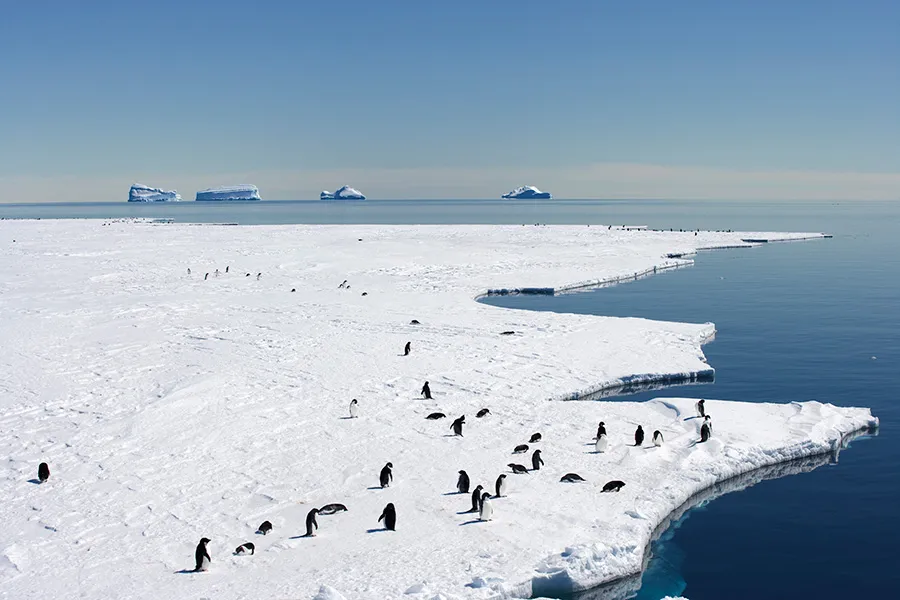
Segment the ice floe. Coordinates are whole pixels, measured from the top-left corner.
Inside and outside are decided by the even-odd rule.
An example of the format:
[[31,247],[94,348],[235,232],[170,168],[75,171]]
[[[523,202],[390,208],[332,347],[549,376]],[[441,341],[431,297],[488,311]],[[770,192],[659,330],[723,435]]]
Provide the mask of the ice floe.
[[174,202],[181,201],[182,197],[175,190],[168,191],[135,183],[130,187],[128,202]]

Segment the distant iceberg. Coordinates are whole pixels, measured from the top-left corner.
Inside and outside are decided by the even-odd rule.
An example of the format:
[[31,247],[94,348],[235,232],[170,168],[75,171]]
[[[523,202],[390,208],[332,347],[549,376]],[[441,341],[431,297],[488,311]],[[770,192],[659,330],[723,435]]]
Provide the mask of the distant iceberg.
[[226,186],[202,190],[197,192],[196,197],[196,201],[257,201],[261,200],[258,189],[255,185],[237,185],[233,186]]
[[326,190],[321,192],[320,197],[321,200],[332,199],[342,199],[365,200],[366,196],[359,191],[345,184],[333,193],[329,192]]
[[523,186],[517,188],[514,190],[501,196],[503,198],[530,199],[552,199],[552,195],[548,192],[544,192],[533,186]]
[[129,193],[128,202],[177,202],[182,201],[182,197],[174,190],[168,191],[136,183],[131,186]]

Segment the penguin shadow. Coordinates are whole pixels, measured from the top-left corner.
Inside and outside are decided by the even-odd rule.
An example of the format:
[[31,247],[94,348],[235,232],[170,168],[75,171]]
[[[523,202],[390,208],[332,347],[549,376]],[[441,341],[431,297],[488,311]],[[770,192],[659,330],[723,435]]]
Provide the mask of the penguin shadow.
[[366,533],[370,534],[384,532],[388,532],[389,530],[385,528],[381,527],[383,528],[377,528],[367,529]]
[[371,486],[366,488],[368,490],[379,490],[386,489],[379,486]]
[[472,520],[465,521],[459,524],[459,526],[463,526],[480,523],[484,523],[487,521],[483,521],[480,519],[470,519]]
[[293,540],[302,539],[310,539],[315,537],[317,537],[313,535],[301,534],[303,535],[292,536],[287,539]]
[[464,437],[464,436],[453,434],[444,434],[443,437],[447,437],[451,438],[458,437]]
[[687,417],[682,420],[686,421],[693,420],[701,418],[702,417],[696,416],[690,416],[692,417]]
[[339,420],[351,420],[355,418],[356,417],[344,416],[339,418],[341,419]]
[[194,574],[199,572],[193,569],[183,569],[181,570],[175,571],[174,574]]
[[27,481],[29,482],[28,483],[40,485],[42,482],[38,479],[31,479]]
[[468,492],[462,492],[456,491],[454,492],[448,492],[441,494],[444,496],[452,496],[466,494],[470,493]]
[[455,513],[458,515],[472,514],[477,512],[479,511],[467,510],[466,511],[462,511]]

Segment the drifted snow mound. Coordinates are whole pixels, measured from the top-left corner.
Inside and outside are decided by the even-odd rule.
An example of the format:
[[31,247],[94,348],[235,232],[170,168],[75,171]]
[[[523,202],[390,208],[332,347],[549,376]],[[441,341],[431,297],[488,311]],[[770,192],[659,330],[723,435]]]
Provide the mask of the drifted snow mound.
[[503,198],[528,199],[551,199],[552,195],[548,192],[544,192],[533,186],[523,186],[518,188],[501,196]]
[[256,201],[261,200],[257,186],[252,185],[236,185],[205,189],[197,192],[196,197],[196,201]]
[[135,183],[130,187],[128,202],[177,202],[183,199],[175,190],[168,191]]
[[342,199],[365,200],[366,196],[359,191],[345,184],[333,193],[329,192],[326,190],[321,192],[320,197],[321,200],[330,199]]
[[317,594],[313,598],[313,600],[346,600],[346,598],[336,590],[328,585],[322,585],[319,590]]

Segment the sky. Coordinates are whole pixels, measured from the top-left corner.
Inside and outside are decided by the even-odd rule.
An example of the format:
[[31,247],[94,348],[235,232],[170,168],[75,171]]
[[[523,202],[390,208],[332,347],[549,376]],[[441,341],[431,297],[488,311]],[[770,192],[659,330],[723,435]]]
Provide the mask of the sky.
[[0,14],[0,202],[124,201],[133,182],[177,190],[188,200],[202,187],[240,183],[256,183],[264,199],[310,199],[348,183],[374,198],[495,198],[520,185],[535,185],[561,198],[787,199],[900,199],[900,3],[888,0],[622,1],[355,1],[75,2],[6,2]]

